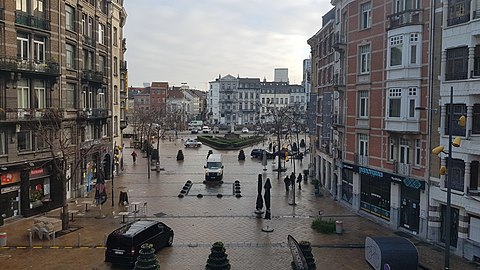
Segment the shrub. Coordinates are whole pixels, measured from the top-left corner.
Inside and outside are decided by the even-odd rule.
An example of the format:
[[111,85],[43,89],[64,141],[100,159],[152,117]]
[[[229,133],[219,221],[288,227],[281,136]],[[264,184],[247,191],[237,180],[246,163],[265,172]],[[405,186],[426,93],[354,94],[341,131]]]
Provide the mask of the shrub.
[[327,220],[323,220],[320,218],[316,218],[312,223],[312,229],[313,229],[318,232],[325,234],[333,234],[335,231],[335,221],[330,220],[326,221]]

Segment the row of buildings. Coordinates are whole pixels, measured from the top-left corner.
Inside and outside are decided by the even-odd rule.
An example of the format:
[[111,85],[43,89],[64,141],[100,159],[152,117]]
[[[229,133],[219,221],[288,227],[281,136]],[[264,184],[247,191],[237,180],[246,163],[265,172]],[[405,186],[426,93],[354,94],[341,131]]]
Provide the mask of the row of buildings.
[[0,194],[0,226],[4,219],[20,216],[30,216],[62,206],[69,198],[82,196],[89,191],[94,182],[108,180],[121,164],[123,145],[121,133],[126,126],[127,78],[127,63],[124,58],[126,43],[123,32],[127,16],[122,0],[19,0],[15,1],[0,1],[0,175],[1,179]]
[[[448,237],[451,251],[472,261],[480,261],[480,193],[479,189],[480,131],[480,2],[473,0],[424,1],[414,0],[358,1],[348,0],[331,0],[333,8],[323,16],[321,29],[307,41],[311,48],[311,109],[315,111],[312,138],[311,171],[331,194],[347,206],[391,228],[443,245]],[[460,146],[447,151],[452,136],[461,138]],[[437,146],[444,146],[445,150],[438,157],[431,152]],[[451,194],[451,210],[447,218],[447,194]],[[465,128],[457,122],[463,116],[467,118]],[[450,175],[444,175],[442,167],[447,165]],[[446,235],[447,222],[450,228],[450,235]],[[450,184],[451,192],[447,189],[446,178]],[[449,154],[453,159],[447,164]]]
[[247,78],[235,77],[231,75],[221,76],[209,83],[209,89],[207,95],[207,120],[212,125],[232,127],[237,126],[264,126],[273,121],[272,110],[290,107],[295,107],[299,115],[305,115],[307,108],[307,96],[305,89],[302,85],[289,84],[288,79],[288,70],[282,68],[274,71],[276,75],[274,81],[268,82],[264,78],[262,82],[259,78]]

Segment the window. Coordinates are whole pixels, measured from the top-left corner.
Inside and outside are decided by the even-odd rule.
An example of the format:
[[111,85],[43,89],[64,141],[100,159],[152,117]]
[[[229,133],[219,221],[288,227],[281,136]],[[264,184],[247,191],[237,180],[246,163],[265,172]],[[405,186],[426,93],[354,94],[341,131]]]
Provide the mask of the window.
[[83,57],[84,57],[83,61],[84,69],[87,70],[94,70],[93,67],[93,52],[87,50],[83,50]]
[[118,61],[117,57],[114,57],[113,65],[114,71],[114,75],[117,76],[118,74]]
[[27,0],[16,0],[16,10],[21,11],[26,13],[27,11]]
[[420,50],[419,41],[419,34],[417,33],[413,33],[411,34],[410,35],[410,64],[417,64],[419,63],[418,58],[419,53],[420,55],[419,48]]
[[118,104],[118,88],[116,84],[114,87],[114,104]]
[[34,85],[34,90],[35,108],[42,109],[46,108],[46,93],[44,81],[39,80],[35,80]]
[[72,83],[67,83],[66,86],[66,108],[69,109],[76,108],[76,85]]
[[[461,127],[458,123],[459,118],[463,115],[464,116],[468,115],[467,114],[466,109],[466,105],[464,104],[454,104],[453,106],[453,110],[452,129],[452,135],[455,136],[465,136],[466,132],[466,131],[465,127]],[[450,118],[450,104],[447,104],[446,107],[445,128],[445,135],[449,135],[449,128],[448,126]]]
[[419,0],[395,0],[395,13],[398,13],[404,11],[419,9],[420,5]]
[[472,133],[475,134],[480,134],[480,104],[475,104],[473,105],[472,120]]
[[390,66],[397,66],[402,65],[402,54],[403,40],[403,36],[401,35],[397,35],[399,36],[394,36],[390,38],[389,47],[390,45]]
[[116,27],[113,27],[113,45],[116,46],[118,45],[118,34],[117,30],[118,31]]
[[480,243],[480,217],[470,216],[469,229],[469,239],[474,241],[478,243]]
[[448,26],[463,23],[469,21],[470,17],[470,9],[471,1],[469,0],[449,0],[448,3],[448,15],[447,24]]
[[103,72],[103,75],[106,76],[107,74],[107,68],[106,61],[106,57],[102,55],[100,55],[99,58],[98,67],[99,65],[98,71]]
[[104,46],[105,42],[105,25],[101,23],[99,23],[98,26],[98,43],[103,44]]
[[6,155],[7,153],[7,145],[6,140],[7,136],[6,132],[2,131],[0,133],[0,155]]
[[114,136],[118,136],[118,116],[114,116]]
[[369,108],[368,107],[368,91],[360,91],[358,92],[359,100],[359,111],[358,113],[360,118],[367,118],[369,114],[368,113]]
[[75,49],[73,45],[67,43],[66,46],[66,67],[72,69],[76,68],[75,67]]
[[32,0],[33,4],[33,15],[38,18],[43,18],[44,4],[44,0]]
[[401,105],[402,89],[398,88],[392,88],[394,89],[389,89],[389,101],[388,105],[389,109],[388,117],[400,117],[401,115]]
[[34,142],[34,150],[42,150],[47,148],[48,146],[43,135],[46,135],[44,134],[35,134],[34,136],[35,141]]
[[17,83],[17,107],[25,109],[26,108],[30,108],[30,93],[28,81],[25,79],[23,79]]
[[93,25],[94,25],[93,20],[93,18],[92,17],[88,17],[88,34],[86,34],[90,37],[94,37],[93,30],[94,30]]
[[400,139],[399,150],[399,162],[403,164],[410,164],[410,148],[408,140],[404,139]]
[[45,42],[44,38],[36,37],[35,37],[33,42],[34,48],[34,60],[39,63],[43,63],[45,60]]
[[17,133],[17,149],[19,152],[30,151],[32,150],[32,132],[30,131],[22,131]]
[[370,72],[370,45],[359,46],[360,56],[359,54],[360,60],[359,58],[360,66],[360,74],[366,74]]
[[361,29],[366,29],[371,27],[371,19],[372,21],[371,14],[371,4],[372,3],[368,2],[361,5]]
[[393,161],[397,159],[395,157],[396,155],[396,139],[391,137],[389,139],[389,161]]
[[420,166],[421,164],[421,151],[422,147],[421,142],[419,139],[416,139],[415,142],[415,164],[416,166]]
[[20,34],[20,32],[17,36],[17,59],[22,60],[28,60],[30,55],[29,52],[30,52],[29,45],[29,40],[27,35],[25,34]]
[[66,20],[66,29],[71,31],[75,31],[75,10],[72,6],[66,5],[65,4]]
[[358,154],[361,156],[368,156],[368,135],[366,134],[359,134],[358,137]]
[[82,34],[86,36],[88,36],[88,18],[87,14],[83,13],[82,14]]
[[445,73],[446,80],[456,80],[467,79],[468,71],[468,47],[459,47],[461,48],[447,49],[446,75]]
[[418,92],[416,87],[410,87],[408,90],[408,112],[409,110],[408,117],[411,118],[415,118],[415,110],[418,97],[419,96],[417,92]]
[[98,90],[98,94],[97,96],[98,100],[96,101],[98,101],[97,105],[98,105],[97,107],[102,109],[106,108],[106,103],[105,94],[103,90],[104,89],[100,89]]

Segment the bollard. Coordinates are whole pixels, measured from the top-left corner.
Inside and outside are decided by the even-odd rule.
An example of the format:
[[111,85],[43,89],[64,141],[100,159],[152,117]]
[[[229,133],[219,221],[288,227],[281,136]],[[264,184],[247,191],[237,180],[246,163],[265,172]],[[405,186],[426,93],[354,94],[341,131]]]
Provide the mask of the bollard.
[[336,228],[336,234],[342,234],[343,230],[343,222],[338,220],[335,222]]
[[103,245],[106,246],[107,240],[107,233],[104,233],[104,241]]
[[81,243],[81,236],[79,232],[77,236],[78,247],[80,247]]
[[33,234],[31,230],[29,228],[28,232],[29,230],[29,247],[31,248],[33,245]]

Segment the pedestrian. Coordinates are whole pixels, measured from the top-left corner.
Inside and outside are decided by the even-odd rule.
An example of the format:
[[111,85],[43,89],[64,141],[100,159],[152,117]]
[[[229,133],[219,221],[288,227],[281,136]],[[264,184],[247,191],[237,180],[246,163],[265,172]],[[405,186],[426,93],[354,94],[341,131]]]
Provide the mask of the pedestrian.
[[269,145],[269,151],[272,151],[272,142],[270,142]]
[[292,188],[292,190],[295,184],[295,181],[296,177],[294,172],[292,172],[290,176],[290,180]]
[[289,179],[288,175],[287,175],[284,180],[286,192],[290,191],[289,190],[290,183],[290,179]]
[[301,172],[300,174],[299,172],[297,179],[298,186],[299,190],[301,190],[302,176]]
[[131,154],[131,155],[133,159],[133,162],[135,165],[137,154],[134,150]]

